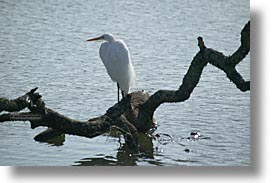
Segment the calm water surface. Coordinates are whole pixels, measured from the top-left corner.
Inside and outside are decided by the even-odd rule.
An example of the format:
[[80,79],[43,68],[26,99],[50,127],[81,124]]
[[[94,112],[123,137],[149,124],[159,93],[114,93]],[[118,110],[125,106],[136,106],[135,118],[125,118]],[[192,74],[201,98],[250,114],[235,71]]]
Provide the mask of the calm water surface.
[[[90,1],[79,0],[73,1],[38,1],[0,0],[0,9],[1,34],[0,41],[0,97],[15,98],[37,85],[48,107],[72,118],[84,120],[104,114],[106,110],[116,102],[116,86],[109,78],[99,58],[98,52],[100,43],[85,43],[86,39],[108,32],[125,41],[130,50],[137,77],[136,85],[131,91],[146,90],[151,94],[160,89],[177,89],[190,64],[193,57],[198,51],[196,36],[203,36],[207,46],[231,55],[239,45],[240,31],[249,19],[249,0],[231,1],[204,0],[200,1],[189,0],[157,1],[152,0],[140,1],[129,0],[121,1],[108,1],[104,0]],[[179,165],[190,166],[213,165],[250,165],[250,92],[242,93],[228,80],[223,72],[209,65],[204,70],[200,81],[189,100],[183,103],[171,104],[164,104],[156,110],[155,117],[159,126],[154,134],[169,134],[172,138],[162,135],[160,140],[148,141],[144,146],[144,151],[137,155],[131,153],[113,137],[101,136],[91,139],[81,137],[66,135],[66,140],[60,145],[52,145],[34,141],[33,137],[45,129],[41,127],[32,131],[29,122],[11,122],[0,124],[0,165],[140,165]],[[250,57],[248,56],[237,68],[246,80],[250,80]],[[199,132],[206,138],[198,140],[188,140],[190,132],[195,130]]]

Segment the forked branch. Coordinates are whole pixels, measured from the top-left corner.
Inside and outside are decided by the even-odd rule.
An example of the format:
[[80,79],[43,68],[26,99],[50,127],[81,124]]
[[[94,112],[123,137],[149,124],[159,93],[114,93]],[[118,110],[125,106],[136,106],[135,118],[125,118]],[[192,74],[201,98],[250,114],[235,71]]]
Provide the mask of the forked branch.
[[[236,65],[242,61],[250,51],[250,22],[248,22],[241,31],[241,46],[230,56],[226,56],[222,53],[206,47],[202,37],[198,37],[198,44],[200,51],[195,55],[187,72],[182,81],[180,87],[176,90],[159,90],[151,96],[146,92],[140,91],[129,94],[119,102],[108,109],[104,115],[85,121],[80,121],[69,118],[49,108],[47,108],[40,94],[36,93],[37,87],[24,95],[14,100],[9,100],[5,98],[0,98],[0,113],[4,111],[9,112],[0,115],[0,122],[11,121],[30,121],[32,129],[39,126],[45,126],[51,128],[38,136],[36,139],[44,139],[53,134],[68,134],[81,136],[91,138],[102,134],[109,131],[113,125],[124,135],[126,143],[138,150],[138,132],[145,132],[156,126],[155,125],[153,117],[154,112],[161,104],[169,102],[182,102],[188,99],[199,81],[204,67],[209,63],[225,72],[227,77],[235,84],[237,88],[243,92],[250,90],[250,81],[245,81],[241,75],[236,69]],[[29,108],[30,112],[13,113],[19,111],[25,108]]]

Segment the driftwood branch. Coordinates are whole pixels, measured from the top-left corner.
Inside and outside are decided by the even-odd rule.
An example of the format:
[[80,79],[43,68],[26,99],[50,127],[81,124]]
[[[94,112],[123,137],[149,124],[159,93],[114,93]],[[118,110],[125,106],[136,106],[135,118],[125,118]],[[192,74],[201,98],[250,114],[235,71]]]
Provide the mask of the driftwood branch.
[[187,73],[183,79],[182,83],[178,90],[159,90],[148,99],[143,106],[143,110],[147,112],[149,116],[152,116],[154,112],[162,103],[173,102],[182,102],[186,100],[190,97],[191,93],[198,83],[204,67],[209,63],[218,68],[224,71],[229,79],[237,86],[237,88],[244,92],[250,90],[250,81],[245,81],[240,74],[236,71],[236,65],[242,61],[246,56],[249,52],[250,48],[250,20],[244,27],[241,32],[241,46],[237,50],[232,56],[226,56],[222,53],[206,47],[202,37],[198,37],[198,45],[200,50],[193,59]]
[[[204,67],[209,63],[225,72],[227,77],[235,84],[237,88],[243,92],[250,90],[250,81],[246,81],[242,78],[241,74],[237,72],[236,67],[246,56],[250,50],[250,22],[248,22],[241,31],[241,46],[230,56],[226,56],[222,53],[207,47],[206,46],[202,37],[198,37],[199,52],[195,55],[187,72],[183,79],[181,84],[178,90],[159,90],[151,96],[146,92],[140,91],[129,94],[119,102],[108,109],[104,115],[85,121],[81,121],[69,118],[49,108],[47,108],[40,94],[36,92],[37,88],[32,89],[31,91],[16,99],[10,100],[4,98],[0,98],[0,113],[4,111],[9,112],[0,115],[0,122],[11,121],[30,121],[32,129],[41,126],[46,126],[48,129],[35,137],[35,140],[44,141],[48,138],[64,134],[68,134],[81,136],[91,138],[95,137],[109,131],[114,125],[123,135],[127,144],[133,148],[138,149],[138,133],[147,131],[155,127],[153,116],[155,111],[161,104],[169,102],[182,102],[188,99],[199,81]],[[18,112],[25,108],[29,108],[30,112]]]
[[41,126],[45,126],[51,128],[36,136],[35,140],[45,141],[47,137],[52,137],[53,134],[58,135],[64,134],[68,134],[92,138],[102,134],[109,131],[112,126],[115,126],[122,133],[125,138],[125,141],[132,147],[138,148],[138,132],[132,121],[137,117],[135,117],[138,108],[138,104],[144,103],[144,100],[148,99],[149,95],[143,92],[136,92],[129,95],[121,101],[112,107],[103,115],[99,117],[94,118],[87,121],[80,121],[73,119],[67,117],[51,109],[46,107],[39,93],[35,93],[31,91],[15,100],[9,100],[1,98],[0,103],[2,111],[10,111],[10,107],[9,104],[13,105],[13,111],[19,111],[25,108],[29,108],[30,112],[12,113],[5,113],[0,115],[0,122],[11,121],[31,121],[31,127],[34,128]]

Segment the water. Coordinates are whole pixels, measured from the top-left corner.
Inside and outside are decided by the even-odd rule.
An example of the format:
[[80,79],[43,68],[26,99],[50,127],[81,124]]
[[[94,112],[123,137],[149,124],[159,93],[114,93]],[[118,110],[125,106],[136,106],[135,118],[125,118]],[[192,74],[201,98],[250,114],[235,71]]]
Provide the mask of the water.
[[[192,0],[156,1],[152,0],[140,1],[127,0],[119,1],[107,1],[103,0],[93,1],[78,0],[74,1],[20,1],[0,0],[0,9],[1,34],[0,41],[0,97],[15,98],[37,85],[48,107],[72,118],[84,120],[104,114],[106,110],[116,102],[116,84],[111,82],[99,57],[98,52],[100,43],[86,43],[86,39],[108,32],[125,41],[130,50],[137,77],[136,84],[132,91],[145,90],[152,94],[159,89],[177,89],[190,64],[193,57],[198,51],[196,36],[203,36],[207,46],[231,55],[239,45],[240,32],[242,28],[249,19],[249,1],[218,1],[214,0],[196,1]],[[156,140],[148,142],[148,146],[143,153],[136,155],[126,150],[119,143],[117,138],[102,136],[91,139],[81,137],[66,135],[66,140],[63,145],[57,146],[34,141],[33,137],[45,129],[41,127],[31,130],[29,122],[11,122],[0,124],[0,165],[137,165],[178,165],[191,166],[212,165],[216,166],[235,165],[245,166],[250,164],[250,92],[242,93],[228,80],[223,72],[209,64],[204,70],[200,81],[189,100],[182,103],[172,104],[164,104],[157,109],[155,116],[159,126],[155,134],[165,133],[173,137],[172,141],[168,139],[166,144]],[[250,80],[250,57],[248,56],[237,68],[246,80]],[[196,130],[209,139],[191,140],[186,139],[192,130]]]

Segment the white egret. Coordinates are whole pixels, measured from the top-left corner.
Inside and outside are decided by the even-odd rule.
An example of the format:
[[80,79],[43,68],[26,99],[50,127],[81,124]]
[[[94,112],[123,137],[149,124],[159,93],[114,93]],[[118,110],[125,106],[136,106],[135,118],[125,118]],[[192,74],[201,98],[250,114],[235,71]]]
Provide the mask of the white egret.
[[109,34],[104,34],[101,36],[86,40],[89,41],[105,40],[106,42],[102,43],[100,47],[99,54],[102,61],[106,69],[108,74],[111,78],[113,81],[117,83],[118,95],[118,103],[119,101],[119,89],[121,89],[122,97],[125,97],[128,93],[135,80],[135,74],[134,70],[130,56],[129,50],[123,40],[119,40],[114,37],[113,35]]

